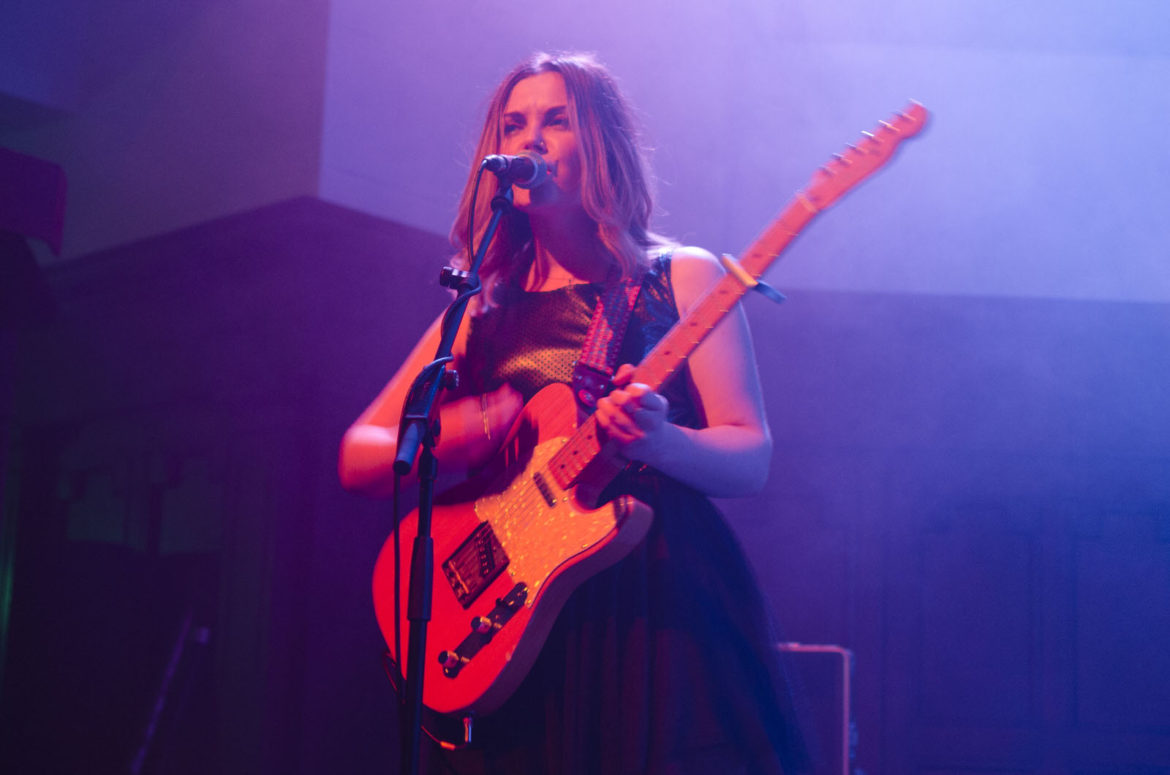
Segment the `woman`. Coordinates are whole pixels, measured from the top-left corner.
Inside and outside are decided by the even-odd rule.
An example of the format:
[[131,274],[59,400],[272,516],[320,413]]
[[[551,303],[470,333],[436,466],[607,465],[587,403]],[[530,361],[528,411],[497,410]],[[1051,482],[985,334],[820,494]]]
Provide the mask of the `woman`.
[[[454,346],[455,366],[462,378],[461,390],[441,407],[442,436],[435,452],[442,471],[472,470],[489,460],[526,401],[547,384],[569,381],[600,292],[623,277],[644,277],[622,346],[614,390],[595,407],[602,436],[626,469],[605,494],[630,493],[656,509],[650,534],[632,554],[588,581],[570,597],[529,677],[499,711],[476,722],[481,748],[452,755],[436,771],[473,772],[783,772],[800,768],[801,751],[760,596],[735,540],[705,496],[737,496],[759,491],[768,473],[771,445],[746,318],[736,308],[693,353],[688,366],[659,392],[631,381],[632,368],[723,272],[715,258],[702,249],[677,247],[648,231],[652,204],[629,110],[607,70],[587,56],[541,54],[511,71],[494,95],[475,155],[538,153],[548,166],[548,181],[532,189],[515,188],[514,210],[506,215],[481,270],[485,291],[470,307],[470,325],[462,328]],[[380,395],[344,435],[339,468],[345,487],[377,496],[391,491],[398,416],[411,380],[433,355],[440,337],[437,320]],[[473,169],[451,236],[463,257],[468,253],[466,226],[472,205]],[[480,197],[474,219],[481,229],[487,222],[490,194]]]

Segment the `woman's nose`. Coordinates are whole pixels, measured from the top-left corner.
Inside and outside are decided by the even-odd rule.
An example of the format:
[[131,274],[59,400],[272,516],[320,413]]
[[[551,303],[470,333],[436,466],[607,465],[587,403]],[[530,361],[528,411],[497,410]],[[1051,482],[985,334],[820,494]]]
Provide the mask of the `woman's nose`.
[[524,146],[524,150],[531,150],[540,153],[544,153],[547,149],[544,142],[542,132],[540,128],[536,126],[528,132]]

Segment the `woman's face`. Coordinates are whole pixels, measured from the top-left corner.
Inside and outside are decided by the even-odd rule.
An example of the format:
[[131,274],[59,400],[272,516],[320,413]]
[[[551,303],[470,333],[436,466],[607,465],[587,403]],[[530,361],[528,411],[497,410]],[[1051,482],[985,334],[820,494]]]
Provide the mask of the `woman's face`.
[[577,137],[572,128],[569,116],[569,103],[563,78],[558,72],[545,72],[523,79],[515,84],[504,107],[501,122],[501,153],[511,155],[532,151],[542,156],[548,166],[549,180],[533,190],[514,188],[515,206],[526,211],[579,204],[582,162]]

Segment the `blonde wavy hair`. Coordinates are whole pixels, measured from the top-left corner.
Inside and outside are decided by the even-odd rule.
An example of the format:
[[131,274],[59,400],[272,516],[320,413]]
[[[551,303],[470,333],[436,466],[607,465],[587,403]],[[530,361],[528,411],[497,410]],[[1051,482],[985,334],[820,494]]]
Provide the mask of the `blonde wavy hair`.
[[[674,244],[648,229],[653,207],[649,169],[639,142],[632,110],[611,74],[589,53],[538,53],[514,68],[502,81],[491,98],[470,171],[449,239],[458,252],[453,262],[466,269],[470,262],[467,225],[480,160],[501,150],[503,110],[515,85],[524,79],[545,72],[558,72],[565,82],[571,128],[577,136],[582,158],[581,200],[585,211],[596,224],[598,237],[627,277],[647,262],[647,249]],[[511,209],[503,218],[479,272],[485,289],[482,299],[488,307],[498,283],[517,279],[533,261],[532,234],[526,214]],[[479,244],[490,219],[494,182],[484,179],[475,204],[475,245]]]

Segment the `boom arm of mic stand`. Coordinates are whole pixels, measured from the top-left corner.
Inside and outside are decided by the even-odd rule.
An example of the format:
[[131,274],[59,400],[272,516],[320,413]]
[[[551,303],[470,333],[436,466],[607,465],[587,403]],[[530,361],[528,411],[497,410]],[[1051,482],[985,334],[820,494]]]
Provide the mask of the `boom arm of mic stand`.
[[[444,285],[448,277],[453,278],[458,294],[445,313],[441,329],[441,338],[434,360],[420,373],[408,394],[399,425],[399,436],[394,467],[396,474],[405,475],[412,470],[420,446],[430,434],[432,445],[439,432],[432,433],[437,417],[438,392],[441,387],[455,387],[459,376],[454,372],[447,372],[445,366],[453,360],[452,351],[456,335],[461,324],[470,298],[481,292],[478,271],[504,211],[511,205],[512,189],[507,187],[492,199],[493,214],[467,273],[444,272]],[[455,374],[450,384],[443,384],[444,378],[448,373]]]

